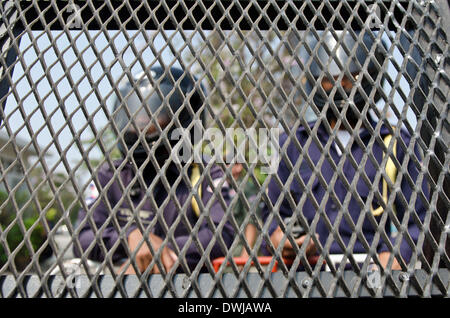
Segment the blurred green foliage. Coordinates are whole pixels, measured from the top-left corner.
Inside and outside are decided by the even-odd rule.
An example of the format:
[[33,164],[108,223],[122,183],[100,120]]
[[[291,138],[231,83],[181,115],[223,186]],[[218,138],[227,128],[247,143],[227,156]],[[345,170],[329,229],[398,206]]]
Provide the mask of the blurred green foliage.
[[[33,251],[37,251],[46,240],[46,234],[43,226],[39,221],[39,215],[31,202],[29,192],[25,190],[21,190],[16,192],[14,196],[10,196],[4,191],[0,191],[0,204],[2,207],[0,215],[0,229],[2,234],[6,235],[7,250],[2,239],[0,246],[0,268],[8,262],[13,260],[7,254],[15,252],[14,263],[17,270],[23,270],[31,260],[31,253],[27,245],[32,246]],[[21,216],[17,216],[19,211]]]
[[[80,206],[77,200],[73,187],[67,182],[68,178],[64,174],[60,173],[46,177],[42,170],[38,168],[31,172],[29,179],[34,186],[32,194],[26,189],[21,188],[17,189],[12,194],[0,189],[0,233],[2,237],[0,241],[0,267],[13,263],[17,271],[24,270],[32,260],[32,255],[39,250],[39,261],[51,256],[52,251],[50,246],[46,244],[47,236],[47,231],[57,224],[62,217],[64,222],[69,222],[73,223],[76,219]],[[52,186],[58,191],[51,191]]]

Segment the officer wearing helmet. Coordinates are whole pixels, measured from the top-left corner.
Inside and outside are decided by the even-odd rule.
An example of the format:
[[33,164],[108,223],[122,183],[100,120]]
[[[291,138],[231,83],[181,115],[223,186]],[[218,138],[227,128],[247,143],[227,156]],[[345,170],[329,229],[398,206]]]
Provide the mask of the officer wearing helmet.
[[[152,262],[154,254],[159,253],[159,259],[149,271],[153,273],[167,272],[176,266],[176,272],[192,270],[197,266],[204,253],[212,259],[222,256],[226,253],[221,246],[221,239],[229,248],[234,235],[231,225],[226,221],[219,232],[218,226],[224,217],[224,210],[205,179],[199,186],[200,166],[187,162],[176,162],[171,155],[179,140],[171,138],[174,129],[193,128],[189,125],[197,114],[201,117],[202,95],[204,91],[201,85],[197,86],[189,74],[180,69],[173,67],[167,70],[160,67],[153,67],[148,72],[138,76],[120,88],[120,96],[116,99],[112,115],[113,130],[117,131],[118,147],[123,157],[111,166],[106,163],[99,170],[98,179],[101,189],[94,190],[102,195],[94,195],[87,204],[89,210],[93,210],[92,217],[96,227],[93,227],[86,211],[80,210],[79,221],[81,228],[79,239],[82,250],[75,248],[74,253],[79,256],[87,251],[90,259],[102,261],[107,253],[112,257],[113,262],[120,262],[129,257],[127,250],[135,253],[135,260],[139,271],[144,272]],[[199,196],[205,206],[209,203],[208,216],[214,224],[207,224],[207,218],[200,218],[200,206],[196,200]],[[223,173],[216,165],[207,172],[213,181],[222,177]],[[223,187],[220,192],[225,202],[229,202],[228,188]],[[134,273],[134,267],[126,261],[123,266],[127,273]],[[198,196],[188,198],[192,188],[196,189]],[[142,243],[145,229],[149,230],[147,239]],[[181,176],[187,172],[190,177],[189,182]],[[162,243],[168,235],[167,243]],[[215,231],[220,233],[218,237]]]
[[[382,174],[376,183],[375,178],[384,167],[381,163],[386,153],[385,137],[393,136],[392,130],[376,121],[370,114],[380,100],[384,74],[379,71],[385,62],[386,46],[367,33],[363,35],[357,32],[355,38],[349,33],[324,31],[316,35],[307,34],[304,39],[305,45],[299,48],[299,56],[302,66],[305,99],[313,104],[318,116],[316,120],[298,128],[294,135],[302,148],[298,148],[292,140],[287,146],[286,154],[290,161],[281,160],[277,174],[282,184],[272,177],[268,190],[268,194],[274,208],[264,207],[263,220],[268,222],[270,214],[269,234],[273,247],[279,250],[284,258],[295,258],[296,254],[292,244],[308,244],[305,248],[307,257],[315,255],[318,249],[328,249],[330,254],[368,254],[372,251],[377,254],[381,265],[385,268],[395,245],[400,247],[392,263],[392,269],[400,269],[402,260],[407,264],[413,256],[412,242],[416,243],[420,232],[419,227],[424,218],[426,209],[423,198],[428,198],[428,188],[424,183],[419,190],[423,195],[414,196],[414,185],[419,173],[417,166],[404,154],[411,142],[411,136],[401,127],[398,140],[394,140],[394,168],[407,167],[408,177],[403,175],[398,192],[388,187]],[[396,227],[385,214],[398,218],[399,222],[407,225],[404,230]],[[284,148],[289,136],[285,133],[280,138],[280,148]],[[394,207],[387,206],[387,199],[395,194]],[[266,243],[266,253],[275,253],[272,249]],[[369,152],[375,157],[377,164],[368,158]],[[293,237],[291,229],[296,229],[299,237]],[[279,207],[280,218],[276,217],[274,209]],[[310,236],[297,228],[309,229]],[[384,228],[386,235],[375,235]],[[414,156],[421,158],[416,147]],[[361,233],[354,230],[362,224]],[[326,185],[335,182],[332,190]],[[346,250],[353,243],[353,251]],[[286,233],[293,239],[285,239]],[[380,198],[386,201],[383,205]],[[409,212],[412,204],[413,212]],[[307,155],[311,160],[308,164]],[[371,190],[374,195],[370,198]]]

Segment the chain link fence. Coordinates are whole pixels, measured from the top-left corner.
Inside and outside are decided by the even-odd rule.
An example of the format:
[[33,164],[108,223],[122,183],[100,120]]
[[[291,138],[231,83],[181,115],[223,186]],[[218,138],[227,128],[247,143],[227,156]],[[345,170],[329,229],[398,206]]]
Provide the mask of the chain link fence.
[[[0,297],[424,297],[449,295],[449,97],[449,10],[448,1],[90,1],[29,1],[1,1],[0,46]],[[168,122],[158,122],[162,110],[147,109],[155,97],[161,105],[169,105]],[[139,119],[143,112],[149,119],[141,130]],[[141,163],[135,155],[140,148],[145,155]],[[133,97],[139,105],[137,111],[129,107]],[[146,134],[151,131],[158,137],[150,143]],[[178,108],[173,108],[173,98],[182,100]],[[139,132],[130,143],[129,131]],[[161,161],[161,148],[170,155]],[[179,159],[180,148],[188,151]]]

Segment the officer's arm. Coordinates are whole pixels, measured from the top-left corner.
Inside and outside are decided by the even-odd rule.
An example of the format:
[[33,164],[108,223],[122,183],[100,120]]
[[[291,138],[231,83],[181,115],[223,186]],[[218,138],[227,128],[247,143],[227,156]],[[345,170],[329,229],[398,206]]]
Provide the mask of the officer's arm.
[[[74,244],[74,252],[75,256],[79,257],[84,253],[88,252],[88,258],[97,261],[103,261],[107,252],[111,250],[119,238],[119,234],[114,225],[112,219],[108,219],[110,215],[109,210],[104,202],[105,198],[111,200],[108,195],[102,194],[93,202],[88,205],[88,210],[92,210],[88,213],[83,209],[80,210],[78,215],[77,228],[82,227],[78,235],[81,251]],[[113,263],[127,256],[122,244],[118,244],[115,249],[112,255]],[[99,178],[100,182],[104,181],[104,176],[99,173]],[[113,206],[113,202],[109,203]]]
[[[130,251],[135,255],[136,264],[141,272],[145,271],[150,264],[153,258],[152,252],[146,241],[145,242],[143,236],[138,227],[128,235],[128,243]],[[177,259],[176,255],[168,246],[162,247],[163,239],[153,233],[149,233],[148,240],[154,252],[162,249],[160,257],[161,265],[167,273],[172,267]],[[125,262],[118,271],[119,274],[125,267],[126,269],[125,274],[136,274],[133,266]],[[151,273],[160,273],[160,269],[158,266],[154,266]]]
[[[387,268],[391,254],[390,252],[381,252],[378,256],[380,263],[383,268]],[[401,270],[401,266],[397,259],[394,258],[391,268],[391,270]]]
[[[425,220],[426,208],[422,198],[422,193],[428,201],[429,195],[429,190],[424,177],[422,185],[417,186],[418,182],[419,171],[410,157],[408,164],[407,172],[403,174],[401,184],[401,191],[396,195],[395,203],[398,219],[401,224],[406,216],[408,217],[406,231],[404,232],[400,231],[396,237],[394,232],[391,232],[390,223],[388,219],[386,231],[390,237],[390,244],[393,248],[399,244],[399,252],[405,263],[409,263],[418,240],[420,232],[420,228],[416,222],[417,216],[421,223]],[[383,265],[383,259],[386,263],[393,249],[388,246],[387,242],[383,242],[377,251],[380,253],[380,260]],[[415,196],[415,208],[406,215],[408,205]],[[404,160],[404,153],[398,145],[398,158],[401,165]],[[414,155],[420,160],[421,157],[416,146]],[[408,173],[414,185],[413,188],[408,180],[407,182],[407,174]],[[394,269],[401,269],[396,259],[397,264]],[[408,147],[408,139],[404,136],[405,143]],[[406,203],[401,198],[403,195]],[[400,171],[397,177],[400,178]]]
[[[91,217],[88,217],[88,213],[82,209],[79,213],[78,220],[79,218],[78,224],[83,223],[82,227],[78,236],[82,251],[84,252],[81,253],[79,249],[74,246],[74,253],[78,258],[83,253],[88,252],[90,260],[103,261],[106,253],[112,249],[119,237],[117,230],[113,226],[111,220],[105,227],[104,225],[107,219],[105,214],[106,210],[102,202],[95,209]],[[119,243],[113,255],[113,260],[114,262],[126,256],[122,246]]]

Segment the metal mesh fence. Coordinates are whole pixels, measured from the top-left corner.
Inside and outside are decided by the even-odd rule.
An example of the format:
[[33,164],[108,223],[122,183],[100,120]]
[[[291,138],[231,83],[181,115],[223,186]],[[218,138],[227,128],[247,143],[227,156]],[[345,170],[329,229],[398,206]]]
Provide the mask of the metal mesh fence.
[[450,10],[447,1],[202,1],[5,1],[1,2],[0,115],[0,297],[319,297],[448,296],[449,290],[449,153],[449,69],[448,42]]

